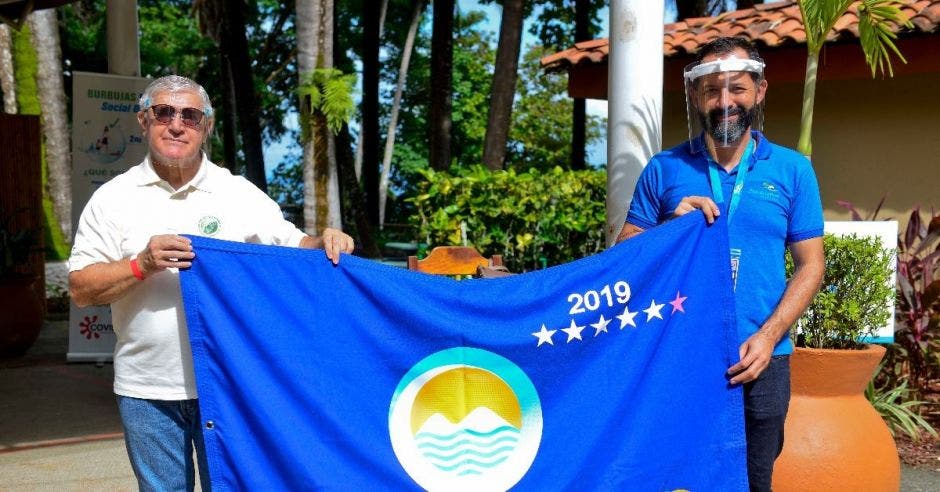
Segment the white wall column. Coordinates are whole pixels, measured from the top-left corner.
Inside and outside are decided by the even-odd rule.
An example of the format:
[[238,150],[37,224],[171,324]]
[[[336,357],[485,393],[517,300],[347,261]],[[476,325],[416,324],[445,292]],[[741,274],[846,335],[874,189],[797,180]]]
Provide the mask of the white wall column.
[[609,246],[620,231],[639,175],[651,156],[661,150],[663,75],[664,2],[645,0],[610,0],[610,26],[608,66],[608,128],[607,137],[608,165],[606,209],[607,213],[607,237]]

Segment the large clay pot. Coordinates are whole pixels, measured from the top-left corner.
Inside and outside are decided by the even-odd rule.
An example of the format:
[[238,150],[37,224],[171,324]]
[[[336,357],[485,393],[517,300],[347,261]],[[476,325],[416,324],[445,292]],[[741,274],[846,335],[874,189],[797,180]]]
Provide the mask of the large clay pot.
[[864,391],[886,350],[883,346],[869,345],[863,350],[830,350],[797,348],[791,358],[791,400],[785,427],[785,440],[783,452],[776,462],[773,477],[773,489],[778,492],[795,491],[799,492],[845,490],[876,492],[881,491],[898,491],[900,484],[900,465],[895,443],[884,421],[864,396]]
[[35,276],[0,277],[0,335],[0,356],[14,356],[21,355],[32,346],[38,336],[43,324],[43,312],[42,301],[35,286],[39,279]]

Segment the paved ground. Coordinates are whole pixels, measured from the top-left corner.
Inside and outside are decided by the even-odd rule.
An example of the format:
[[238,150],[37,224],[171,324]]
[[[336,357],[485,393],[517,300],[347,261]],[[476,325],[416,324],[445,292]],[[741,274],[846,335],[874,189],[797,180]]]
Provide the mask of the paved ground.
[[[68,364],[64,362],[67,349],[67,321],[53,321],[46,323],[38,341],[26,355],[13,359],[0,359],[0,483],[0,491],[40,491],[137,490],[136,483],[125,453],[118,414],[111,389],[113,370],[109,363],[97,368],[94,364]],[[901,491],[928,492],[940,491],[940,471],[902,467]]]

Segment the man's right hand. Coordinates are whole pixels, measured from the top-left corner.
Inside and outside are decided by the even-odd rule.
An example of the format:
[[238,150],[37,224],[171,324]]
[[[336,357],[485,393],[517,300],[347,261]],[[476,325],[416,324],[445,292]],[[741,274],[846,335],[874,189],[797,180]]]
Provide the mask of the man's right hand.
[[720,214],[719,208],[711,198],[699,196],[689,196],[683,198],[673,212],[674,217],[682,216],[696,209],[703,211],[707,224],[712,224]]
[[192,249],[191,240],[183,236],[169,234],[152,236],[145,249],[138,254],[137,258],[139,267],[144,276],[170,268],[189,268],[195,255]]

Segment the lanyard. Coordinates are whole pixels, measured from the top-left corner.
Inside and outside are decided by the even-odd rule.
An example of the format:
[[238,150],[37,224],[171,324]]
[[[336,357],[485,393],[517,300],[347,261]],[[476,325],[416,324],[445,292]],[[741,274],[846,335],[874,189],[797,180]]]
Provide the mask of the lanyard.
[[[749,166],[749,161],[754,149],[754,141],[752,138],[742,155],[737,167],[737,175],[731,197],[727,219],[729,225],[740,202]],[[709,179],[712,189],[713,197],[717,203],[724,203],[724,198],[718,168],[719,164],[709,157]]]

